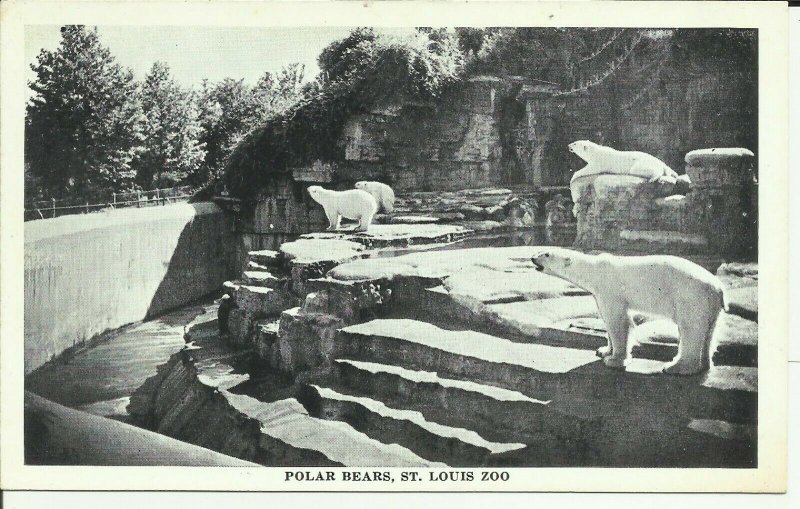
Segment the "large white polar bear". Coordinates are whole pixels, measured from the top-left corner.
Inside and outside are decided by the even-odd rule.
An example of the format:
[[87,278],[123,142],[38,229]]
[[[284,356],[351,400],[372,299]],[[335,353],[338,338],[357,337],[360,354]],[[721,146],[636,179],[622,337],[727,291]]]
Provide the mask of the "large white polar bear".
[[537,270],[566,280],[592,293],[608,330],[609,344],[597,351],[606,366],[619,369],[624,368],[628,358],[628,334],[631,323],[629,312],[634,311],[664,317],[676,322],[679,332],[678,352],[674,359],[663,367],[663,372],[680,375],[692,375],[708,369],[710,364],[710,342],[720,310],[727,309],[721,282],[707,270],[683,258],[664,255],[640,256],[590,255],[563,248],[546,248],[535,254],[532,261]]
[[574,206],[573,211],[575,215],[582,192],[584,177],[604,174],[625,175],[639,177],[649,182],[656,182],[675,185],[680,180],[689,183],[688,177],[679,175],[662,161],[648,153],[637,151],[621,151],[586,140],[578,140],[568,145],[569,151],[576,154],[588,164],[577,172],[571,177],[570,186]]
[[360,181],[355,184],[355,188],[368,192],[375,198],[380,210],[388,214],[393,212],[395,197],[394,193],[391,187],[383,183],[375,181]]
[[373,217],[377,211],[377,204],[372,195],[365,191],[356,189],[342,191],[328,190],[318,186],[310,186],[307,191],[314,200],[322,205],[330,224],[328,230],[339,230],[341,217],[359,221],[355,231],[366,231],[371,223]]

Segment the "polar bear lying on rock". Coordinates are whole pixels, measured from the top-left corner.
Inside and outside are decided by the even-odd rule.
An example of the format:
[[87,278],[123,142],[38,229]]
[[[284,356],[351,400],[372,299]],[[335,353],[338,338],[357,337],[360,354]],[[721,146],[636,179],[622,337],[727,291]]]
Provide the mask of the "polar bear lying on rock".
[[572,176],[570,186],[574,206],[573,214],[577,215],[577,205],[581,195],[582,186],[581,181],[587,177],[604,174],[622,175],[639,177],[648,182],[656,182],[675,185],[679,181],[687,184],[690,183],[688,176],[680,176],[662,161],[652,155],[638,151],[621,151],[586,140],[579,140],[568,145],[568,150],[587,162],[587,165]]
[[376,201],[380,210],[388,214],[392,214],[395,198],[394,192],[391,187],[383,183],[375,181],[360,181],[355,184],[355,188],[365,191],[371,194]]
[[355,231],[366,231],[377,211],[377,204],[372,195],[365,191],[357,189],[342,191],[328,190],[316,185],[307,188],[311,198],[322,205],[330,224],[328,230],[339,230],[341,217],[359,221]]
[[721,282],[707,270],[683,258],[663,255],[641,256],[590,255],[563,248],[546,248],[534,255],[531,260],[538,271],[564,279],[592,293],[608,330],[609,344],[597,351],[607,367],[623,369],[628,359],[628,334],[631,323],[629,312],[633,311],[664,317],[676,322],[679,332],[678,355],[663,367],[663,372],[679,375],[692,375],[708,369],[710,365],[710,342],[720,310],[727,309]]

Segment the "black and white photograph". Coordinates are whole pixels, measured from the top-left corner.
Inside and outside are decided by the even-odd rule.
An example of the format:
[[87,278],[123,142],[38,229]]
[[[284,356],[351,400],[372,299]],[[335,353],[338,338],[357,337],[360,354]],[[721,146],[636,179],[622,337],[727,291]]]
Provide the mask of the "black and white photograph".
[[[417,15],[392,24],[372,13],[373,23],[259,23],[182,20],[126,23],[123,18],[66,16],[63,23],[24,22],[16,33],[21,73],[3,72],[3,89],[16,89],[18,160],[2,166],[18,183],[16,219],[14,240],[19,246],[15,319],[20,329],[11,333],[6,285],[3,294],[4,377],[17,371],[12,415],[4,382],[4,418],[16,418],[20,472],[51,466],[78,473],[85,467],[194,467],[239,489],[267,471],[271,481],[255,490],[536,491],[536,473],[607,471],[573,490],[617,491],[611,471],[687,480],[685,485],[644,485],[650,490],[780,491],[785,488],[786,358],[786,202],[769,194],[786,179],[786,120],[775,115],[786,86],[763,80],[765,64],[785,72],[785,53],[765,62],[765,46],[784,41],[764,23],[786,23],[786,10],[750,5],[753,22],[726,21],[724,5],[701,26],[667,25],[652,14],[641,22],[571,22],[529,2],[532,21],[467,23]],[[158,469],[146,475],[158,490],[174,470]],[[183,489],[222,489],[219,484],[183,480]],[[770,329],[759,328],[759,294]],[[699,472],[718,476],[704,488]],[[751,473],[761,484],[736,484]]]

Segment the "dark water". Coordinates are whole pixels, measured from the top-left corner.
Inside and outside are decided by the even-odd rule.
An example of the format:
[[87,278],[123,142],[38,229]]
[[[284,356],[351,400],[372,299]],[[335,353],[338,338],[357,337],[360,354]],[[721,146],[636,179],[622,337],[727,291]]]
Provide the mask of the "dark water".
[[[532,246],[548,246],[573,247],[576,235],[576,225],[547,228],[544,224],[532,227],[499,233],[477,233],[459,241],[447,244],[432,245],[428,248],[417,246],[413,248],[400,248],[379,250],[369,256],[376,258],[383,258],[394,257],[416,252],[421,250],[430,251],[459,250],[463,249],[493,247]],[[694,255],[680,254],[679,256],[686,258],[714,273],[720,265],[726,261],[719,256],[709,255]],[[613,254],[626,255],[670,254],[635,251],[614,251]],[[590,251],[595,253],[600,251]]]
[[533,246],[551,245],[569,247],[573,244],[576,234],[576,226],[549,228],[542,225],[517,229],[500,233],[475,233],[462,240],[451,243],[443,244],[420,245],[409,248],[403,247],[382,249],[371,254],[370,258],[389,258],[422,251],[437,251],[492,247]]
[[564,226],[549,228],[542,225],[533,227],[498,233],[475,234],[461,241],[441,247],[441,250],[487,247],[537,246],[547,245],[569,247],[573,245],[576,235],[576,226]]

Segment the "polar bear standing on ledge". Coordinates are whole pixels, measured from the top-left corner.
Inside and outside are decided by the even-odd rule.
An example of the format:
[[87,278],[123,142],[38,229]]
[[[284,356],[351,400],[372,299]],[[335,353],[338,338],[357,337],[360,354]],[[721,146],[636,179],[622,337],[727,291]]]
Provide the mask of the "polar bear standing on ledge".
[[388,214],[392,214],[395,198],[394,192],[391,187],[383,183],[375,181],[360,181],[355,184],[355,188],[366,191],[374,197],[380,210]]
[[678,352],[673,360],[664,366],[663,372],[679,375],[692,375],[708,369],[710,365],[710,342],[721,309],[727,310],[721,282],[707,270],[683,258],[664,255],[640,256],[590,255],[564,248],[546,248],[531,258],[537,270],[569,281],[593,294],[601,316],[608,328],[609,346],[598,349],[598,353],[606,366],[619,369],[624,368],[628,358],[628,334],[631,321],[629,311],[662,316],[678,324],[679,336]]
[[649,154],[638,151],[621,151],[586,140],[579,140],[568,145],[569,151],[575,154],[588,163],[585,167],[575,173],[571,178],[570,185],[574,205],[573,212],[576,216],[581,187],[577,181],[585,177],[603,174],[613,174],[639,177],[649,182],[656,182],[674,184],[679,180],[689,183],[688,176],[680,176],[659,159]]
[[357,189],[342,191],[328,190],[318,186],[309,186],[308,191],[313,200],[321,204],[330,223],[328,230],[339,230],[341,218],[357,220],[359,224],[354,231],[367,231],[373,217],[377,211],[377,204],[374,198],[368,192]]

